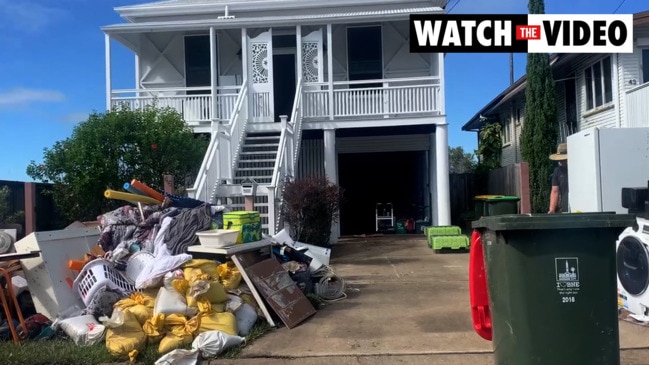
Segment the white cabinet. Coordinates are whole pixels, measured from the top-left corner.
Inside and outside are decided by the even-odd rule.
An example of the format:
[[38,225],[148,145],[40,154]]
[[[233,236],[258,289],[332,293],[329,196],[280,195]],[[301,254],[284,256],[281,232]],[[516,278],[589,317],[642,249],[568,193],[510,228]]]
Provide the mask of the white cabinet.
[[35,251],[40,251],[40,257],[20,260],[27,281],[36,310],[40,313],[53,320],[63,311],[75,305],[85,308],[78,293],[72,289],[72,283],[78,273],[67,268],[68,260],[81,260],[86,253],[90,252],[91,248],[97,244],[100,233],[98,229],[86,228],[84,229],[68,229],[55,231],[35,232],[15,243],[16,253],[24,253]]

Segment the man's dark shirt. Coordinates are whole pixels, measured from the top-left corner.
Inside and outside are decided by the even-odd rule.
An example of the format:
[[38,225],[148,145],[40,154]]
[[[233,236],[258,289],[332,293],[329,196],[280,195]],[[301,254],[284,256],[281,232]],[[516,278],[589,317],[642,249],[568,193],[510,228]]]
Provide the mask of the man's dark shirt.
[[558,207],[560,212],[569,212],[569,208],[568,195],[569,191],[568,186],[568,172],[566,166],[557,166],[554,171],[552,175],[551,186],[559,186],[559,198]]

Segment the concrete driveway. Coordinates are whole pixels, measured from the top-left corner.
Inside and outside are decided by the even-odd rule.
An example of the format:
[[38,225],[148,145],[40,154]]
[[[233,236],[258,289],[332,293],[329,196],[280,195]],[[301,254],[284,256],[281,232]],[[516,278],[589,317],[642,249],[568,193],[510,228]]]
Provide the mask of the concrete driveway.
[[[345,280],[349,289],[347,299],[329,305],[299,326],[290,330],[284,327],[269,333],[243,349],[242,356],[251,364],[262,359],[264,364],[274,364],[270,358],[277,358],[278,363],[287,363],[287,358],[302,358],[300,364],[319,364],[318,358],[335,356],[340,364],[360,364],[359,359],[365,358],[370,363],[381,363],[380,359],[390,357],[390,363],[419,363],[424,355],[428,364],[491,364],[492,343],[482,339],[473,331],[470,314],[468,287],[468,253],[437,254],[428,248],[424,236],[382,236],[350,239],[334,247],[332,265]],[[621,348],[634,350],[623,356],[646,358],[646,350],[636,350],[649,348],[649,328],[620,321]],[[646,364],[639,362],[627,362],[629,364]]]

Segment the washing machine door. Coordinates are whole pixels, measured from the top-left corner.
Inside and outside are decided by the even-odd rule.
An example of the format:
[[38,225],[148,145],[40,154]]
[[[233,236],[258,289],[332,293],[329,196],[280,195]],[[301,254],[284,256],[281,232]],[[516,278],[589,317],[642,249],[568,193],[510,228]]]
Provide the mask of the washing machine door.
[[645,245],[637,238],[633,236],[626,236],[620,242],[618,247],[616,256],[618,277],[621,284],[628,294],[636,296],[645,292],[649,284],[649,255]]

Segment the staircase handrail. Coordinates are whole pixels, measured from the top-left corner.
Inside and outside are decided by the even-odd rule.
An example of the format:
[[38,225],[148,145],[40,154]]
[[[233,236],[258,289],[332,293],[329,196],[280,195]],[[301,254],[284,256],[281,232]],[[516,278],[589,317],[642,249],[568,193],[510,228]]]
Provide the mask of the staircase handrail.
[[[280,198],[279,203],[269,201],[269,215],[272,215],[272,219],[269,219],[269,223],[273,224],[275,233],[283,224],[283,220],[281,216],[282,208],[282,197],[284,192],[286,175],[282,173],[290,166],[290,174],[295,174],[295,159],[287,153],[287,149],[291,148],[294,155],[297,142],[296,139],[297,128],[301,128],[302,102],[302,78],[299,77],[297,84],[290,120],[282,130],[271,183],[271,188],[274,193],[272,195],[275,199]],[[288,144],[291,139],[294,143]]]
[[297,84],[291,116],[291,120],[287,123],[286,128],[282,128],[277,155],[275,161],[272,180],[270,185],[275,188],[276,188],[281,181],[281,173],[284,169],[286,163],[290,163],[293,161],[288,161],[286,157],[288,139],[289,135],[295,136],[295,131],[293,122],[295,117],[300,114],[301,106],[302,84],[302,78],[299,77]]
[[302,135],[303,119],[302,96],[303,96],[301,79],[298,88],[299,95],[296,95],[296,98],[299,98],[299,105],[295,104],[292,113],[290,121],[294,123],[293,128],[293,136],[294,140],[293,149],[294,147],[293,156],[293,173],[295,174],[297,167],[300,152]]
[[244,78],[241,90],[241,92],[238,97],[235,104],[235,110],[229,123],[230,127],[230,131],[229,131],[231,139],[230,146],[231,150],[229,155],[232,156],[231,166],[232,176],[234,176],[234,170],[237,166],[246,130],[249,117],[242,118],[241,122],[237,123],[240,119],[238,118],[243,106],[247,104],[247,91],[248,87],[246,78]]
[[[220,172],[219,159],[214,158],[220,152],[220,128],[212,131],[209,144],[203,159],[197,175],[198,175],[192,187],[186,190],[196,199],[202,200],[206,201],[209,197],[206,190],[204,198],[200,196],[201,192],[207,188],[207,176],[210,171],[217,170],[215,178],[215,184],[217,184],[220,179]],[[230,121],[229,125],[235,122],[246,99],[247,85],[245,78],[238,95]]]

